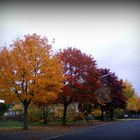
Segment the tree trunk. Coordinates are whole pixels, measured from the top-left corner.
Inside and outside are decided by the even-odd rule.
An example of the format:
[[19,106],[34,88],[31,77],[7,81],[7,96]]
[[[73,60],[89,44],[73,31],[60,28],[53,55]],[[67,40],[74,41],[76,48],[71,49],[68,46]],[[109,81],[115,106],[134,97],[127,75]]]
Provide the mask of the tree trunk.
[[85,120],[86,118],[87,123],[89,123],[89,120],[88,115],[85,115]]
[[28,105],[24,105],[24,124],[23,129],[27,130],[28,128]]
[[65,104],[64,105],[64,110],[63,114],[62,125],[66,125],[66,120],[67,110],[67,106],[69,105]]
[[114,116],[113,112],[113,109],[111,109],[110,112],[110,119],[113,120],[113,114]]
[[102,105],[101,108],[101,121],[104,121],[104,111]]
[[48,107],[44,106],[44,124],[48,123],[47,122],[47,108]]

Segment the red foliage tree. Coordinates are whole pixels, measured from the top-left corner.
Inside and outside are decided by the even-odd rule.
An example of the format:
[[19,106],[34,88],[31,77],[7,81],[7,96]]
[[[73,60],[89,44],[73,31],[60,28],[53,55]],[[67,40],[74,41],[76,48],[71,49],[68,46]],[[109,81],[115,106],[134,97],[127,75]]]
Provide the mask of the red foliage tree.
[[75,102],[81,103],[86,101],[88,102],[89,100],[93,102],[96,100],[94,94],[93,94],[97,87],[98,83],[98,78],[99,76],[98,71],[96,67],[96,61],[92,57],[87,55],[79,50],[74,48],[66,48],[68,49],[61,50],[58,54],[64,65],[64,72],[65,78],[63,91],[59,96],[58,98],[60,103],[64,105],[64,111],[62,124],[65,125],[66,123],[66,118],[67,108],[70,103]]
[[[100,69],[100,72],[102,76],[107,75],[101,79],[104,85],[109,88],[109,93],[107,93],[110,99],[110,100],[107,101],[109,102],[105,102],[105,103],[102,107],[101,105],[101,109],[104,109],[105,108],[110,111],[110,119],[113,120],[113,112],[115,108],[123,108],[127,105],[126,104],[127,99],[123,92],[124,87],[124,83],[122,79],[121,80],[115,75],[116,74],[109,71],[111,70],[107,69]],[[101,115],[101,120],[103,120],[103,116],[102,116]],[[102,114],[103,115],[103,112]]]

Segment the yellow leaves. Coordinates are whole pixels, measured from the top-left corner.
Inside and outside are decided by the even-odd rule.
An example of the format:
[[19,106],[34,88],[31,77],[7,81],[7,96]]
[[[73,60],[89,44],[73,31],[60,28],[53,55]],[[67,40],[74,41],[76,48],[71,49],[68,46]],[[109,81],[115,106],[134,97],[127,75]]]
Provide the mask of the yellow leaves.
[[136,102],[137,106],[137,111],[140,111],[140,97],[138,97]]
[[[0,51],[0,88],[4,91],[8,91],[7,94],[4,93],[0,93],[4,95],[9,95],[9,97],[6,96],[6,100],[8,100],[8,98],[14,96],[9,93],[14,92],[15,92],[14,97],[10,99],[12,101],[10,102],[17,100],[19,97],[21,101],[22,101],[26,100],[27,102],[34,97],[34,98],[38,97],[37,98],[41,97],[43,100],[47,100],[47,98],[52,97],[54,96],[50,95],[48,97],[48,91],[49,93],[53,92],[55,93],[60,92],[63,86],[63,73],[62,66],[58,57],[52,55],[51,45],[48,44],[48,42],[47,38],[41,37],[35,34],[31,35],[26,35],[24,39],[20,40],[20,39],[17,40],[12,44],[10,49],[5,48]],[[20,96],[18,96],[18,93],[20,93]]]
[[32,95],[24,93],[23,95],[22,93],[22,97],[24,100],[28,100],[32,98]]
[[139,111],[140,111],[140,98],[139,97],[135,95],[135,96],[132,97],[128,100],[127,107],[128,110]]
[[127,106],[128,111],[129,110],[138,111],[139,105],[140,103],[138,101],[139,99],[136,92],[135,91],[132,85],[129,81],[126,80],[124,84],[125,84],[125,87],[123,93],[124,91],[124,94],[128,97]]
[[49,98],[52,99],[56,99],[57,97],[57,95],[56,94],[52,92],[48,92],[47,95],[48,93],[48,100]]
[[23,108],[22,104],[18,103],[20,104],[15,104],[12,108],[12,110],[17,111],[23,112]]
[[128,98],[130,98],[134,96],[136,94],[134,89],[132,85],[129,81],[126,80],[124,83],[125,85],[125,87],[123,91]]
[[16,103],[20,102],[15,93],[14,95],[12,92],[6,92],[4,93],[0,93],[0,98],[5,100],[6,105],[7,104],[10,104],[14,102],[15,103]]
[[101,110],[97,108],[95,110],[94,108],[93,115],[96,116],[100,116],[101,114]]
[[33,98],[33,102],[41,104],[50,104],[48,103],[52,102],[57,99],[57,93],[51,92],[46,92],[42,93],[44,92],[40,93],[42,92],[38,93],[38,96],[35,96],[34,100]]
[[127,103],[127,108],[128,110],[132,110],[136,111],[136,96],[134,96],[130,98],[129,99]]

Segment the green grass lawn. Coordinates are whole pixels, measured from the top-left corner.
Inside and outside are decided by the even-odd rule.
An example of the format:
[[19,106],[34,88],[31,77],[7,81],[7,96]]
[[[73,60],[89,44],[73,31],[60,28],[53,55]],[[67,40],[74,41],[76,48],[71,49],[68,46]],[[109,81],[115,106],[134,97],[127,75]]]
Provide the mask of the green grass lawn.
[[[13,128],[17,127],[22,128],[23,126],[23,121],[16,121],[12,120],[9,120],[5,121],[0,121],[0,128]],[[42,122],[30,122],[28,123],[29,127],[32,126],[51,126],[55,125],[60,126],[61,125],[61,121],[55,121],[53,122],[49,122],[45,124]],[[68,125],[72,124],[73,123],[68,123]]]
[[[4,121],[0,121],[0,128],[22,128],[23,126],[23,121],[8,120]],[[28,124],[29,128],[31,126],[62,126],[62,121],[60,120],[58,121],[52,121],[45,124],[42,122],[29,122]],[[69,121],[67,122],[67,126],[77,126],[87,124],[85,120],[81,120],[83,121],[79,121],[73,122],[75,121]],[[94,120],[90,121],[90,123],[95,123],[100,121],[98,120]],[[113,122],[118,121],[122,121],[120,120],[113,120]]]
[[9,127],[9,128],[16,127],[22,127],[23,126],[23,122],[21,121],[14,121],[8,120],[10,121],[0,121],[0,128],[4,128]]
[[[0,128],[16,128],[14,127],[19,128],[17,127],[22,128],[23,126],[23,121],[16,121],[12,120],[9,120],[5,121],[0,121]],[[29,127],[32,126],[61,126],[62,125],[62,121],[51,121],[53,122],[49,122],[45,124],[42,122],[30,122],[28,123]],[[81,125],[87,122],[83,121],[78,121],[76,122],[67,122],[67,126],[76,125]]]
[[[9,120],[7,121],[0,121],[0,128],[13,128],[17,127],[22,128],[23,126],[23,121],[15,121]],[[43,125],[43,123],[35,122],[31,123],[29,123],[29,126],[39,126]]]

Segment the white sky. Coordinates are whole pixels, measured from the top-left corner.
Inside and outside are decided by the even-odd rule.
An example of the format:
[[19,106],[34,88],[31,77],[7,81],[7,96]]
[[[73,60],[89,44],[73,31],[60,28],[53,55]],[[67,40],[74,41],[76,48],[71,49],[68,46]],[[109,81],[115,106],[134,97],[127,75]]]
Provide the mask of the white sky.
[[15,3],[13,4],[4,4],[0,6],[0,45],[8,45],[11,41],[17,37],[21,37],[25,34],[32,33],[36,33],[43,36],[47,36],[50,42],[55,38],[54,50],[56,51],[59,49],[65,48],[69,46],[76,47],[87,53],[92,55],[97,61],[98,67],[109,68],[119,76],[119,78],[128,79],[133,85],[136,90],[140,96],[140,65],[139,61],[140,43],[139,39],[140,35],[140,5],[130,4],[125,5],[123,4],[99,4],[95,3],[87,4],[88,3],[80,4],[56,4],[52,3],[38,4],[33,3],[27,4],[21,4]]

